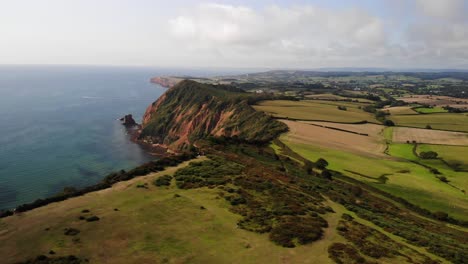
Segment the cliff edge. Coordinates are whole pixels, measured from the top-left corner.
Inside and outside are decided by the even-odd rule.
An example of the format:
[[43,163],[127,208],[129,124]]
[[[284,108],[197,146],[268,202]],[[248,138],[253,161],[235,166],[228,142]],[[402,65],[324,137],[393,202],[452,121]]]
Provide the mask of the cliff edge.
[[175,151],[179,151],[188,149],[199,140],[214,137],[220,138],[224,137],[252,143],[266,143],[283,132],[287,131],[287,126],[260,112],[255,111],[248,102],[254,95],[245,92],[237,88],[229,86],[204,84],[188,80],[183,80],[168,90],[156,101],[148,107],[143,117],[142,130],[139,136],[140,141],[154,145],[162,146]]

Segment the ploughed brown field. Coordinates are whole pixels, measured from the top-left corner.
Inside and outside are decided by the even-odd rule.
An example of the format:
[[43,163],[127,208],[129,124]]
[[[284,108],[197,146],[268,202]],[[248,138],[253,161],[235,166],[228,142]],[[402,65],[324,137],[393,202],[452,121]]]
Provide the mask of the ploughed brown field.
[[[382,134],[383,126],[372,124],[363,124],[359,125],[351,124],[342,124],[323,122],[302,122],[286,120],[280,120],[290,127],[290,133],[288,133],[289,140],[299,143],[314,145],[318,145],[329,148],[348,151],[368,156],[381,157],[389,157],[383,154],[386,147]],[[325,127],[331,127],[353,132],[348,132],[327,128]],[[356,134],[354,133],[369,134],[365,135]]]
[[418,143],[437,144],[447,145],[462,146],[468,146],[468,133],[446,131],[425,129],[416,128],[400,127],[395,127],[393,131],[393,142],[403,143],[415,141]]

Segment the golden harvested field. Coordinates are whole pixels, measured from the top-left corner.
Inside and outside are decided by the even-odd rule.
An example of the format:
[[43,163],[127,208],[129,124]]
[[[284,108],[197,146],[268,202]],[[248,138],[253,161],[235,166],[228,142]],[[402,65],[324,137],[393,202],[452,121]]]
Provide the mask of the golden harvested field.
[[[352,133],[321,127],[303,122],[284,120],[280,120],[289,126],[290,131],[287,135],[289,141],[303,144],[314,145],[319,145],[323,147],[328,148],[347,151],[367,156],[378,157],[386,157],[383,153],[386,147],[383,137],[379,133],[381,130],[380,126],[372,124],[352,125],[354,127],[346,127],[351,125],[344,124],[326,124],[329,126],[333,125],[342,129],[358,131],[367,131],[369,136],[360,135]],[[354,126],[362,126],[360,129]]]
[[304,96],[309,99],[320,100],[332,100],[330,101],[339,100],[351,100],[359,102],[370,103],[374,102],[372,101],[367,99],[359,98],[350,98],[342,96],[329,93],[324,93],[326,94],[309,94]]
[[389,112],[392,115],[412,115],[419,114],[410,107],[412,106],[398,106],[396,107],[390,107],[384,108],[384,110]]
[[393,142],[404,143],[407,141],[415,141],[419,143],[434,144],[448,145],[463,146],[468,146],[468,133],[456,132],[445,131],[426,129],[415,128],[401,127],[395,127],[393,130]]
[[[273,101],[263,101],[257,105],[252,106],[257,110],[265,112],[276,117],[316,121],[325,121],[349,123],[353,123],[365,121],[379,123],[372,114],[365,112],[358,108],[368,104],[361,103],[345,102],[337,102],[317,100],[289,101],[287,100],[277,100]],[[337,109],[338,106],[343,106],[348,109],[345,111]]]
[[468,108],[468,99],[464,99],[451,97],[447,96],[441,96],[421,95],[412,95],[404,97],[398,98],[396,99],[404,101],[408,103],[412,103],[425,104],[435,106],[444,106],[448,105],[452,107],[461,108]]
[[370,123],[366,124],[345,124],[328,122],[310,121],[301,121],[301,123],[312,124],[319,126],[321,126],[327,128],[333,128],[340,129],[357,133],[363,134],[367,134],[372,137],[375,138],[382,138],[382,132],[385,127],[383,125],[371,124]]

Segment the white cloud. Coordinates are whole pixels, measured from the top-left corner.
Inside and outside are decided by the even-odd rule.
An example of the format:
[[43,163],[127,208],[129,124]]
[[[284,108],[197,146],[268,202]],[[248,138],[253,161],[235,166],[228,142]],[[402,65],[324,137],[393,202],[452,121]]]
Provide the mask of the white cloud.
[[365,56],[380,51],[382,45],[386,44],[386,36],[383,22],[377,17],[365,12],[355,9],[337,11],[310,6],[301,6],[286,8],[275,6],[268,7],[261,11],[256,11],[247,7],[215,4],[202,4],[188,13],[169,20],[172,36],[188,44],[188,48],[193,51],[199,49],[207,52],[211,49],[227,59],[231,56],[242,57],[247,55],[262,61],[270,61],[284,62],[288,60],[307,61],[313,61],[315,57],[339,56],[352,52],[354,56]]
[[431,17],[443,19],[448,20],[457,20],[463,18],[464,14],[465,0],[416,0],[417,7],[426,15]]

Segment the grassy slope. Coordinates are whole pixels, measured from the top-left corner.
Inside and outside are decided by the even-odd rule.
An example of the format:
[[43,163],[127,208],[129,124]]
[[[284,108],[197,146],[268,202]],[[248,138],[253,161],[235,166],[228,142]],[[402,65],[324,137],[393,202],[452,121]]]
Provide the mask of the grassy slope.
[[[295,101],[276,100],[278,101],[264,101],[254,107],[256,110],[263,111],[278,117],[287,117],[297,119],[327,121],[350,123],[360,122],[365,120],[378,123],[378,122],[372,114],[363,111],[358,107],[365,105],[361,103],[324,101],[317,100]],[[337,110],[338,105],[347,107],[347,111]]]
[[[20,215],[1,220],[0,225],[0,252],[4,262],[8,263],[45,253],[52,249],[59,255],[73,254],[88,259],[93,263],[268,263],[334,263],[330,260],[327,250],[332,243],[350,243],[339,234],[336,229],[343,213],[351,214],[356,221],[378,231],[398,243],[430,257],[447,262],[423,249],[409,244],[401,238],[391,234],[372,223],[359,217],[342,206],[329,200],[325,202],[335,211],[324,216],[330,226],[325,229],[323,238],[311,244],[294,248],[283,248],[269,241],[268,236],[239,229],[236,224],[241,217],[229,211],[229,204],[223,199],[218,199],[218,190],[205,188],[186,190],[177,189],[173,184],[169,187],[156,187],[150,184],[156,177],[166,174],[173,174],[177,168],[186,166],[187,162],[175,168],[117,184],[113,188],[39,208]],[[94,215],[101,217],[101,221],[89,223],[76,219],[80,215]],[[63,236],[63,229],[69,227],[77,228],[81,231],[76,237]],[[404,263],[406,258],[398,257],[390,259],[379,259],[385,263]],[[149,189],[135,187],[148,182]],[[85,214],[80,212],[87,208],[92,212]],[[79,238],[79,242],[73,242],[73,238]]]
[[[189,262],[194,263],[299,263],[333,263],[328,257],[327,248],[331,243],[345,241],[336,233],[335,229],[341,214],[329,214],[325,216],[330,226],[325,231],[324,239],[311,244],[294,248],[283,248],[272,243],[266,234],[262,235],[237,228],[237,222],[240,216],[230,212],[228,203],[223,199],[217,198],[217,190],[205,188],[186,190],[177,189],[173,183],[171,187],[155,187],[150,182],[160,175],[175,173],[176,167],[165,171],[116,184],[113,188],[42,207],[16,216],[0,220],[0,254],[5,264],[17,261],[53,250],[59,255],[74,254],[81,257],[90,259],[92,263],[158,263],[162,262],[175,263]],[[81,232],[76,236],[80,242],[72,242],[73,237],[63,235],[63,229],[69,227],[78,228]],[[77,218],[81,215],[98,215],[102,220],[89,223]],[[136,188],[136,185],[148,182],[149,189]],[[80,212],[84,209],[89,209],[91,213],[85,214]],[[173,197],[177,193],[182,197]],[[207,208],[202,211],[201,206]],[[188,164],[184,163],[179,168]]]

